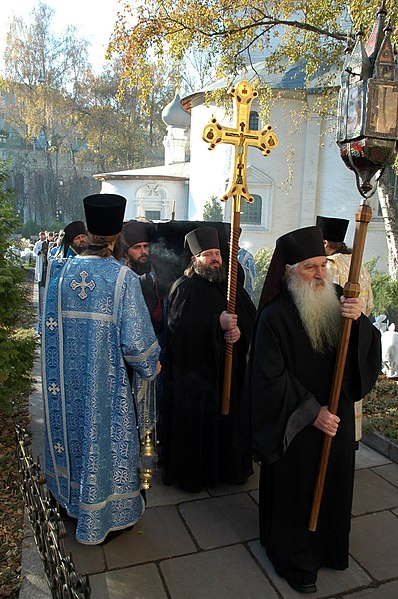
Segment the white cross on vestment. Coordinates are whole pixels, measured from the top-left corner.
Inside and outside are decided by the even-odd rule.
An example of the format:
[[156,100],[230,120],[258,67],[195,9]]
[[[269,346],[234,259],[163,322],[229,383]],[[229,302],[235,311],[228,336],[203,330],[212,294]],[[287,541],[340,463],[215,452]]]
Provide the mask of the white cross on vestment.
[[57,383],[52,383],[48,388],[49,393],[54,396],[58,394],[60,391],[60,387],[55,384]]
[[57,321],[52,318],[54,317],[50,317],[46,322],[46,326],[52,331],[54,331],[54,330],[58,325]]
[[62,446],[60,442],[58,442],[53,446],[56,451],[60,454],[65,451],[64,447]]
[[86,271],[82,271],[80,274],[82,280],[80,283],[74,280],[70,283],[70,287],[74,290],[75,290],[80,287],[81,289],[78,295],[81,299],[84,299],[88,297],[87,293],[86,292],[86,288],[88,288],[92,291],[95,287],[96,285],[94,281],[92,279],[89,283],[85,283],[88,276],[88,274]]

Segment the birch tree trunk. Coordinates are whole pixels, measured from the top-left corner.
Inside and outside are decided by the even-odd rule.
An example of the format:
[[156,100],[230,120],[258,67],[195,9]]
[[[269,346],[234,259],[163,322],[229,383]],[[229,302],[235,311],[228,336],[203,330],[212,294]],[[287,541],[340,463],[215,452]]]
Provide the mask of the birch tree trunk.
[[392,280],[398,280],[398,199],[394,190],[394,182],[396,175],[393,167],[387,167],[379,181],[378,186],[378,192],[381,209],[385,227],[388,251],[388,262],[389,274]]

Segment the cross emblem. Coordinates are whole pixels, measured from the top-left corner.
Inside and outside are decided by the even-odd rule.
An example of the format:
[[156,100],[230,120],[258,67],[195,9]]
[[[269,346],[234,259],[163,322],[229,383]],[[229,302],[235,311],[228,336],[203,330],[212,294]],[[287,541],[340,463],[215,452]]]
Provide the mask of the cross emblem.
[[54,448],[58,454],[62,454],[65,450],[65,448],[60,444],[62,443],[58,442],[53,446]]
[[226,202],[230,196],[239,196],[249,203],[253,203],[254,199],[248,192],[246,169],[248,147],[255,147],[261,150],[262,154],[267,157],[278,144],[278,139],[270,124],[260,132],[249,129],[250,107],[252,101],[258,94],[247,81],[240,81],[236,87],[231,87],[228,93],[235,98],[235,106],[236,128],[231,128],[220,125],[214,116],[205,127],[202,136],[203,140],[210,144],[209,150],[214,149],[218,143],[231,143],[235,148],[234,168],[232,181],[229,189],[222,199]]
[[76,288],[81,288],[80,293],[79,291],[78,296],[82,299],[88,298],[87,297],[86,288],[88,288],[92,291],[94,289],[96,285],[94,281],[93,280],[86,284],[86,280],[88,276],[88,274],[86,271],[82,271],[80,274],[82,281],[78,282],[74,280],[70,283],[70,287],[74,290],[78,289]]
[[51,331],[55,331],[54,330],[58,325],[56,321],[56,320],[53,319],[53,317],[51,317],[46,321],[46,325]]
[[52,383],[52,384],[48,386],[48,390],[51,395],[56,396],[60,391],[59,385],[58,387],[56,384],[57,383]]

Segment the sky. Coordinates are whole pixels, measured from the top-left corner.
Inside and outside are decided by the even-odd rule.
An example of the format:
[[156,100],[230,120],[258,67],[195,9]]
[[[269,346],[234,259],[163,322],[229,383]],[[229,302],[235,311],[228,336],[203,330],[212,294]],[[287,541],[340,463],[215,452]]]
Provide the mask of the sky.
[[[57,36],[69,25],[74,25],[81,36],[93,44],[89,50],[90,61],[96,73],[100,73],[101,65],[105,63],[105,54],[110,36],[115,22],[119,4],[116,0],[42,0],[55,11],[53,19],[53,31]],[[2,57],[5,45],[5,39],[10,19],[14,16],[21,16],[28,22],[31,10],[38,4],[38,0],[3,0],[1,9],[0,30],[0,56]]]

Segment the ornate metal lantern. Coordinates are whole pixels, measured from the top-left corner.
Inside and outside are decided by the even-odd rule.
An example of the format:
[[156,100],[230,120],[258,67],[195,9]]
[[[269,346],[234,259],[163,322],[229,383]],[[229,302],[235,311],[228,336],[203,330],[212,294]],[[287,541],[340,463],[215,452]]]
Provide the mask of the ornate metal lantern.
[[376,186],[372,187],[371,180],[378,171],[382,171],[387,166],[392,165],[397,155],[398,123],[398,72],[392,43],[390,38],[392,29],[390,23],[386,23],[387,13],[384,0],[376,16],[376,21],[372,32],[365,46],[362,40],[362,32],[358,33],[355,45],[351,53],[348,52],[341,77],[341,86],[339,98],[337,140],[342,158],[346,165],[355,172],[359,192],[365,199],[375,192]]

